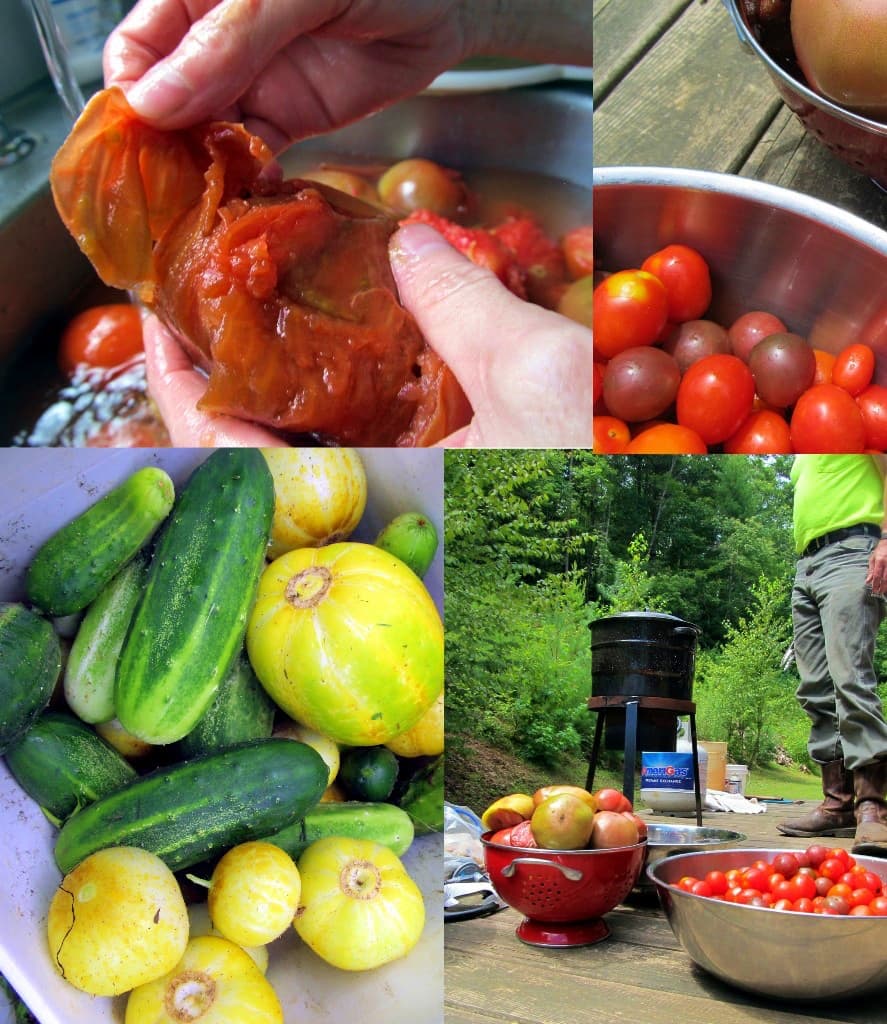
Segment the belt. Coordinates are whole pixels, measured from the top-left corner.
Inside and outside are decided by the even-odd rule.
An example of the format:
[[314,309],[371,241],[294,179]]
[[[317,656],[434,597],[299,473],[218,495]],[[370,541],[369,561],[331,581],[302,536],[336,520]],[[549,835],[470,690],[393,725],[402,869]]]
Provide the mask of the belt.
[[881,528],[872,524],[861,524],[836,530],[825,534],[812,540],[803,551],[800,557],[807,557],[827,546],[853,536],[869,536],[881,538]]

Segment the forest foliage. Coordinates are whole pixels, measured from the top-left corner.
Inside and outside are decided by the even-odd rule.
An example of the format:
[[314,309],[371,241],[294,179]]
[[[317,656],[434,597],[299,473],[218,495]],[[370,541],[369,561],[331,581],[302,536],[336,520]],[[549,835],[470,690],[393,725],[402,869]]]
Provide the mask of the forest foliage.
[[699,456],[603,457],[584,450],[449,450],[445,457],[445,590],[448,731],[454,738],[476,736],[542,765],[554,765],[564,756],[587,754],[595,720],[585,704],[591,690],[591,621],[618,611],[646,609],[670,613],[697,625],[701,629],[693,693],[701,738],[728,741],[730,760],[751,765],[768,763],[780,747],[795,761],[806,762],[807,722],[794,697],[797,675],[781,665],[791,638],[790,595],[794,565],[789,457]]

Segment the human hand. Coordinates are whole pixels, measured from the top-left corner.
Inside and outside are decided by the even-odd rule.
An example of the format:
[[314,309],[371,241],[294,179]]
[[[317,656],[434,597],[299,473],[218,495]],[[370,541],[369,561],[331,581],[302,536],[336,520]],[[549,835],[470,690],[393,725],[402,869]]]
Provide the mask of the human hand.
[[887,594],[887,540],[881,539],[870,556],[868,571],[865,583],[873,595],[880,596]]
[[441,72],[469,56],[484,53],[563,63],[592,64],[591,5],[570,0],[500,0],[496,3],[459,0],[140,0],[109,37],[104,52],[105,85],[121,85],[138,116],[162,129],[183,128],[207,119],[239,120],[277,152],[295,139],[332,130],[423,89]]
[[446,446],[487,447],[592,447],[592,333],[586,327],[516,297],[501,284],[492,272],[467,260],[427,225],[411,224],[400,228],[390,241],[392,267],[403,305],[411,311],[429,344],[451,368],[475,412],[471,423],[440,443]]
[[240,121],[277,151],[296,138],[329,130],[425,87],[439,72],[463,58],[468,46],[458,0],[381,0],[373,3],[339,0],[141,0],[109,37],[104,54],[105,85],[122,85],[132,106],[141,117],[163,128],[180,128],[211,118]]

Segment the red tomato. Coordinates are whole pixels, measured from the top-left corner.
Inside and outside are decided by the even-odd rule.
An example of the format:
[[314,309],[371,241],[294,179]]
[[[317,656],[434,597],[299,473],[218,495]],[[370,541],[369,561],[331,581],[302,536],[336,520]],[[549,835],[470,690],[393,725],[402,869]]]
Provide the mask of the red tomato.
[[735,355],[716,354],[699,360],[688,369],[681,381],[676,399],[678,423],[693,430],[709,445],[723,442],[736,432],[751,412],[755,394],[754,378],[747,365]]
[[869,904],[869,908],[872,914],[876,916],[887,916],[887,896],[878,896]]
[[597,403],[601,396],[603,388],[604,365],[594,360],[593,365],[593,388],[592,392],[593,398],[593,406]]
[[705,260],[698,251],[682,244],[671,244],[657,251],[644,260],[641,269],[650,272],[660,279],[665,286],[668,303],[668,319],[675,323],[698,319],[706,312],[711,301],[712,289],[709,269]]
[[845,862],[842,858],[835,856],[829,856],[820,864],[818,868],[820,876],[833,880],[837,880],[846,870]]
[[632,439],[623,451],[628,454],[708,454],[708,447],[698,433],[687,427],[676,424],[658,424],[640,432]]
[[853,397],[845,390],[833,384],[813,385],[799,397],[792,413],[790,427],[793,449],[799,453],[862,453],[866,444],[866,430],[861,411]]
[[795,903],[803,899],[812,900],[817,893],[815,881],[811,876],[799,873],[792,876],[788,883],[791,889],[791,897]]
[[792,909],[797,912],[812,913],[814,908],[812,898],[803,897],[795,901]]
[[633,810],[632,804],[624,794],[613,788],[604,787],[593,794],[596,800],[598,810],[601,811],[621,812]]
[[76,366],[84,364],[96,367],[113,367],[121,364],[143,351],[141,320],[138,309],[133,305],[118,303],[92,307],[75,316],[66,327],[62,335],[59,353],[59,364],[64,372],[71,373]]
[[807,848],[806,852],[809,864],[813,867],[818,869],[819,865],[829,855],[829,849],[821,844],[813,844]]
[[584,225],[573,229],[565,234],[561,240],[561,246],[566,262],[567,271],[574,280],[593,273],[593,225]]
[[608,359],[631,347],[654,344],[667,322],[668,307],[665,288],[655,275],[639,270],[625,270],[614,273],[598,284],[593,293],[593,322],[595,334],[594,343],[598,356]]
[[693,886],[697,884],[700,880],[692,876],[684,876],[679,879],[677,886],[687,892],[691,892]]
[[867,906],[875,899],[875,894],[869,888],[860,888],[852,890],[847,898],[851,908],[863,906]]
[[648,829],[646,820],[632,810],[625,810],[620,813],[634,822],[637,828],[639,839],[647,838],[648,834]]
[[773,859],[772,866],[775,871],[781,873],[784,877],[788,879],[793,877],[801,867],[801,865],[797,857],[791,853],[779,853]]
[[689,891],[695,895],[707,897],[713,896],[713,892],[709,884],[704,880],[697,880],[691,887]]
[[844,389],[854,396],[858,395],[871,383],[875,368],[875,353],[869,346],[862,343],[854,343],[839,352],[834,363],[832,374],[832,383]]
[[790,431],[788,423],[780,413],[769,409],[762,409],[751,413],[735,433],[724,442],[723,451],[729,454],[788,454],[792,453]]
[[773,903],[772,908],[776,910],[791,911],[795,909],[793,902],[787,898],[780,898]]
[[761,893],[769,890],[769,874],[767,870],[762,868],[752,866],[743,873],[742,879],[742,883],[745,888],[755,890]]
[[615,417],[609,416],[593,416],[593,452],[600,454],[618,454],[624,452],[631,438],[629,428],[625,422]]
[[880,385],[872,384],[856,396],[856,401],[861,413],[865,431],[865,447],[880,452],[887,451],[887,387]]
[[723,895],[727,890],[728,886],[726,876],[723,872],[716,870],[712,870],[707,873],[704,880],[707,882],[714,895]]

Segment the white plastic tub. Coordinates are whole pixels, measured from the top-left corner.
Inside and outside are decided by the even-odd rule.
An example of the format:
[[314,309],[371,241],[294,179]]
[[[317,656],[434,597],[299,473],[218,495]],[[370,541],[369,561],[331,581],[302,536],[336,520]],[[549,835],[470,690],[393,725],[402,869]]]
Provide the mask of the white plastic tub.
[[[366,1024],[440,1024],[443,1019],[443,837],[434,835],[416,840],[403,861],[425,895],[427,920],[421,941],[406,958],[370,972],[348,973],[329,966],[301,943],[293,930],[270,946],[269,977],[283,1004],[285,1024],[312,1024],[333,1021],[360,1021]],[[92,998],[69,985],[54,970],[45,939],[45,919],[49,901],[61,878],[52,857],[54,830],[35,803],[17,786],[0,758],[0,968],[42,1024],[122,1024],[125,999]],[[24,570],[35,550],[48,536],[142,464],[160,464],[180,484],[209,452],[201,450],[0,449],[0,602],[21,599]],[[372,542],[380,528],[399,512],[419,510],[431,518],[442,537],[443,481],[442,451],[433,449],[407,451],[368,449],[361,451],[367,474],[369,495],[366,513],[352,539]],[[441,611],[443,599],[442,557],[439,551],[425,581]]]

